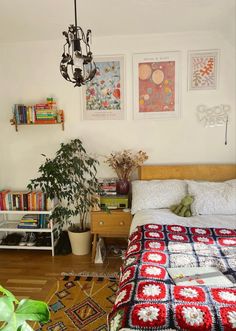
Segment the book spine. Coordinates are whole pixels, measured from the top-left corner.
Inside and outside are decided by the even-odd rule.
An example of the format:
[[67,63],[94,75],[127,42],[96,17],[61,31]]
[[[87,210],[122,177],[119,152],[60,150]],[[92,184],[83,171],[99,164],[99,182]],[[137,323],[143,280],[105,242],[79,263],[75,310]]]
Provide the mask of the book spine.
[[20,124],[23,124],[23,106],[21,105],[17,106],[20,108],[18,108],[19,114]]
[[35,211],[36,209],[36,192],[32,192],[32,210]]
[[3,202],[3,210],[9,210],[7,209],[8,207],[8,199],[7,194],[11,191],[7,190],[5,190],[2,192]]
[[19,111],[18,106],[16,103],[14,106],[14,115],[16,123],[16,124],[20,124]]
[[32,192],[30,192],[27,194],[28,204],[28,210],[32,210]]
[[30,124],[30,108],[28,105],[27,109],[27,113],[26,111],[27,117],[26,115],[27,120],[27,124]]
[[24,104],[23,109],[23,118],[24,124],[27,124],[27,108]]
[[21,210],[20,196],[19,194],[16,194],[16,210]]
[[35,108],[36,107],[32,106],[32,123],[35,123]]
[[38,193],[38,209],[37,210],[41,211],[42,209],[42,193],[40,190]]
[[43,217],[42,213],[40,216],[39,214],[39,228],[42,228],[42,215]]
[[28,198],[27,193],[24,193],[23,196],[23,210],[28,210]]
[[8,195],[8,200],[9,210],[13,210],[12,199],[12,194],[10,192],[6,195]]
[[38,225],[34,226],[31,226],[18,224],[17,227],[23,229],[34,229],[38,228]]
[[21,193],[20,196],[20,205],[22,212],[24,209],[24,204],[23,197],[23,193]]
[[5,199],[5,202],[6,210],[9,210],[9,202],[8,198],[9,192],[10,191],[6,192],[5,197],[4,201]]
[[57,120],[55,119],[47,119],[49,120],[43,119],[45,120],[42,119],[38,120],[40,119],[36,119],[35,122],[35,124],[56,124],[57,122]]
[[42,211],[45,210],[45,195],[42,191],[41,193],[41,209]]

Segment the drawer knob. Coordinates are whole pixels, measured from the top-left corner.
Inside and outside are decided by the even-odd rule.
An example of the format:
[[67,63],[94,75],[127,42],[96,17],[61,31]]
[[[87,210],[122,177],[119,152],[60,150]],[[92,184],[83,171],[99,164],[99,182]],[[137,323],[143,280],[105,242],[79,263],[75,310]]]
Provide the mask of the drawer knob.
[[124,225],[124,221],[121,221],[120,224],[122,227]]
[[100,221],[99,224],[100,225],[104,225],[104,221]]

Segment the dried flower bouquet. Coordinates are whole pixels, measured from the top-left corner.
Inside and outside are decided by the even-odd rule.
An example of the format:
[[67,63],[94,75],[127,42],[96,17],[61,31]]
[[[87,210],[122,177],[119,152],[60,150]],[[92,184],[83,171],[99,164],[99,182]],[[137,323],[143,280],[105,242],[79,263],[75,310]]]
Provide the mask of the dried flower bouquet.
[[144,162],[144,161],[148,159],[146,152],[141,151],[141,150],[136,153],[132,152],[129,150],[123,150],[123,151],[111,153],[110,155],[106,157],[105,163],[107,163],[110,167],[114,169],[117,175],[120,180],[129,180],[132,173],[137,167],[141,166]]

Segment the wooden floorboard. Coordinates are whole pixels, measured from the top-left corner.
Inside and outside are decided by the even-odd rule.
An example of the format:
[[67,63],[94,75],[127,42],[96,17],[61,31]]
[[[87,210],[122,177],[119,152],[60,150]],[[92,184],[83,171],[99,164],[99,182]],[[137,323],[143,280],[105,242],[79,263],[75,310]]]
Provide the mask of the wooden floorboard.
[[77,256],[72,254],[68,255],[52,257],[48,251],[10,250],[0,249],[0,284],[10,290],[16,297],[20,299],[24,297],[27,298],[42,300],[46,300],[49,294],[56,285],[56,280],[62,277],[62,273],[73,274],[84,272],[97,273],[109,273],[118,272],[122,261],[117,257],[110,257],[108,256],[103,264],[95,264],[91,263],[91,255],[81,256]]

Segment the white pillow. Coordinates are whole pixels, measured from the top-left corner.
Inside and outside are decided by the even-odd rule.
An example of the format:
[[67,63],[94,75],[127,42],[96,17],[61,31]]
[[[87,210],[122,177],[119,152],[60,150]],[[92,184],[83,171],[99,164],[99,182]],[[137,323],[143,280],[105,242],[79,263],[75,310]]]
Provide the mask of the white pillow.
[[188,181],[188,192],[194,199],[191,208],[193,215],[202,214],[200,215],[217,214],[236,214],[236,179],[223,182],[202,182]]
[[168,208],[174,204],[178,204],[183,197],[187,194],[187,183],[183,180],[172,180],[154,180],[146,181],[142,180],[132,181],[132,204],[131,213],[134,214],[138,211],[141,210],[157,208]]

